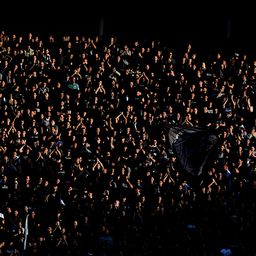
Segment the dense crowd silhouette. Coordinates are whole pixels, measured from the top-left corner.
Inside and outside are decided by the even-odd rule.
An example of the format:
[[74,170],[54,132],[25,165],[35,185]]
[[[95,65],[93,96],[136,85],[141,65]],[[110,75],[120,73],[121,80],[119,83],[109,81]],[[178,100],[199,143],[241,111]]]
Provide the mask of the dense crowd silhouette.
[[[54,34],[44,37],[30,33],[9,33],[3,31],[0,35],[0,192],[0,255],[130,255],[249,255],[256,255],[256,247],[253,234],[255,227],[256,195],[255,140],[256,136],[255,121],[256,58],[244,52],[224,52],[219,49],[211,50],[210,54],[202,53],[191,44],[177,51],[157,40],[126,40],[111,36],[102,38],[83,35]],[[174,154],[170,151],[165,127],[174,126],[201,127],[213,131],[218,137],[218,151],[201,176],[188,176]]]

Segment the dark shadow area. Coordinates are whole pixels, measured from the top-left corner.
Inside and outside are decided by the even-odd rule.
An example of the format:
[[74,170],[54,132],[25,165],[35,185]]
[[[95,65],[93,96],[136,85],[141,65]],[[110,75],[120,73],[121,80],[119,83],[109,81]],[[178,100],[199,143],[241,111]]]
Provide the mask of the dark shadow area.
[[48,1],[35,5],[26,1],[16,3],[7,1],[2,7],[0,19],[0,29],[21,32],[31,32],[44,33],[57,32],[62,33],[69,32],[90,34],[94,35],[99,33],[100,20],[104,18],[102,30],[105,35],[114,35],[122,37],[126,39],[133,38],[156,38],[167,41],[175,47],[180,45],[185,42],[192,42],[200,48],[219,47],[234,47],[249,48],[254,47],[256,41],[253,32],[256,23],[250,6],[245,4],[226,3],[225,5],[219,1],[195,2],[197,3],[184,1],[160,1],[149,3],[140,3],[137,1],[131,1],[122,3],[110,1],[102,2],[93,2],[73,1],[69,3],[60,2],[54,3]]

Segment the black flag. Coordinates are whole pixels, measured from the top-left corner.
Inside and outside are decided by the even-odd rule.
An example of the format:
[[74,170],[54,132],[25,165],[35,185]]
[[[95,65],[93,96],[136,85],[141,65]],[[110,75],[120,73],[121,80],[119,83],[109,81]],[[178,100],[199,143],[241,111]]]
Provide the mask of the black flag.
[[207,130],[199,128],[192,127],[188,128],[184,127],[173,127],[169,129],[168,135],[170,144],[170,150],[175,154],[183,169],[189,173],[196,175],[200,175],[203,171],[206,164],[212,154],[214,149],[216,148],[215,145],[217,145],[217,136]]

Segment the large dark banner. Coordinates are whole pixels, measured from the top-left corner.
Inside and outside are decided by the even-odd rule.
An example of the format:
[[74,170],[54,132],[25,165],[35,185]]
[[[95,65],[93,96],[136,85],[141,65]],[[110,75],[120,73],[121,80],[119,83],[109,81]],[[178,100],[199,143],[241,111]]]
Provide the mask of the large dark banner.
[[210,132],[210,131],[199,128],[171,127],[169,130],[168,135],[171,149],[177,158],[184,170],[191,174],[196,175],[200,175],[203,171],[213,152],[216,147],[217,143],[217,136]]

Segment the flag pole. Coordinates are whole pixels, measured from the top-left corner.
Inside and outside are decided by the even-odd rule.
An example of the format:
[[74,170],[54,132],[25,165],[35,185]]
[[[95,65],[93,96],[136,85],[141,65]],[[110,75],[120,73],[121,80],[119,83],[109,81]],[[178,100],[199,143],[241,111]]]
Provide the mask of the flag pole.
[[26,215],[25,223],[24,236],[23,251],[22,256],[25,256],[25,253],[27,248],[27,244],[28,232],[29,234],[28,229],[28,220],[29,214]]

